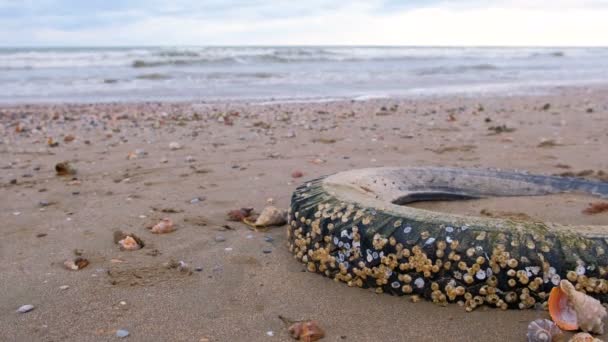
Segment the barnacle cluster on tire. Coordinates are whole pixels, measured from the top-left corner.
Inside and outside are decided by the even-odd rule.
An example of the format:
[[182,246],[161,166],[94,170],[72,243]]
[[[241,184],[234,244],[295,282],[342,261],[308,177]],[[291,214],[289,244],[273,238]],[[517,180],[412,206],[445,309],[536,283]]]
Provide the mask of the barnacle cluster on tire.
[[602,196],[608,196],[608,184],[597,182],[497,171],[432,168],[380,168],[349,171],[309,181],[297,188],[293,195],[288,215],[288,247],[297,259],[306,264],[308,271],[319,273],[354,287],[373,288],[378,293],[421,296],[441,305],[456,301],[470,311],[482,305],[489,305],[503,309],[514,308],[525,309],[544,304],[551,289],[566,277],[577,289],[606,302],[608,298],[608,227],[595,227],[594,233],[582,234],[576,228],[557,224],[464,216],[433,212],[400,205],[412,199],[428,197],[430,193],[465,198],[491,196],[538,195],[568,191],[580,191]]

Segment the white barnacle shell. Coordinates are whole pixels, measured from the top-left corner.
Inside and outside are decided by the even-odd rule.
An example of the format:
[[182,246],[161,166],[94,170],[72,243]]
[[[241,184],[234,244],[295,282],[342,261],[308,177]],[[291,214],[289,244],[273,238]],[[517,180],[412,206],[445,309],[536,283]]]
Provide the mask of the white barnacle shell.
[[575,270],[576,274],[579,275],[584,275],[586,271],[585,267],[582,265],[578,265]]
[[391,283],[391,287],[396,289],[401,287],[401,284],[397,281],[395,281]]
[[410,226],[406,226],[403,230],[403,231],[405,234],[409,234],[412,230],[412,227]]
[[549,320],[545,319],[538,319],[533,321],[528,325],[527,338],[528,342],[549,342],[555,340],[557,336],[562,334],[562,331],[558,328],[556,324]]
[[417,288],[421,289],[423,288],[425,283],[424,279],[420,278],[417,278],[414,283],[414,284]]

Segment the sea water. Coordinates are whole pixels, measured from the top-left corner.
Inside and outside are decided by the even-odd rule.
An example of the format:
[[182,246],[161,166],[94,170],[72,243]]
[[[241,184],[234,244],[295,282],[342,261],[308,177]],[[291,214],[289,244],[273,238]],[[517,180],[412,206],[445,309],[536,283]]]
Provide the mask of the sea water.
[[339,98],[362,99],[380,97],[437,95],[457,93],[466,94],[512,94],[539,91],[557,86],[575,86],[608,83],[608,48],[498,48],[450,47],[159,47],[49,48],[0,48],[0,103],[144,101],[206,101],[229,100],[278,101],[326,100]]

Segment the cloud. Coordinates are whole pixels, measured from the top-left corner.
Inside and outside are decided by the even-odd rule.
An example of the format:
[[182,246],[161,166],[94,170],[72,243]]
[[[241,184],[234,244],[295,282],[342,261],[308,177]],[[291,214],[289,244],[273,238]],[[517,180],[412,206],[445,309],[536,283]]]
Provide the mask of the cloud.
[[480,45],[589,46],[608,45],[608,20],[608,0],[494,0],[489,8],[486,1],[476,0],[455,1],[439,0],[421,0],[407,1],[386,0],[325,1],[321,0],[294,1],[196,0],[128,0],[124,1],[80,0],[0,0],[0,45],[9,46],[62,45],[257,45]]

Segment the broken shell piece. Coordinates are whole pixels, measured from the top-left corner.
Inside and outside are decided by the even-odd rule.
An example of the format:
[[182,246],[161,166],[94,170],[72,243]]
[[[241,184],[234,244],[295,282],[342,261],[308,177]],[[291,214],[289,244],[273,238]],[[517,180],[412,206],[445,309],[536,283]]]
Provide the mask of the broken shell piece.
[[121,250],[137,250],[143,248],[144,246],[143,240],[139,239],[136,235],[131,233],[127,234],[119,230],[114,232],[114,242],[119,244]]
[[547,319],[537,319],[532,321],[528,326],[527,338],[528,342],[549,342],[558,340],[563,333],[555,323]]
[[174,225],[171,219],[169,218],[163,218],[163,219],[151,228],[151,232],[157,234],[161,234],[173,232],[175,229]]
[[242,209],[231,210],[227,213],[228,219],[228,220],[233,221],[240,222],[247,218],[251,216],[253,212],[253,208],[240,208]]
[[263,210],[253,225],[260,227],[275,226],[280,226],[285,224],[287,215],[285,210],[279,209],[273,206],[268,206]]
[[79,270],[84,268],[89,265],[89,261],[88,260],[84,258],[79,257],[73,260],[65,260],[64,265],[67,269],[72,270]]
[[583,333],[578,333],[568,340],[568,342],[603,342],[602,340],[595,338],[591,335],[588,333],[581,332]]
[[586,332],[590,332],[599,334],[603,334],[604,328],[603,320],[606,318],[607,314],[606,310],[598,300],[581,292],[577,291],[572,283],[564,279],[560,284],[552,289],[549,299],[549,312],[554,322],[563,330],[575,330],[580,329]]
[[71,175],[77,174],[76,173],[76,169],[72,167],[70,163],[68,161],[64,161],[64,162],[57,163],[55,166],[56,174],[60,176]]
[[303,322],[298,322],[290,326],[288,330],[291,336],[295,339],[300,341],[311,342],[316,341],[322,339],[325,335],[324,331],[321,329],[316,321],[307,321]]

